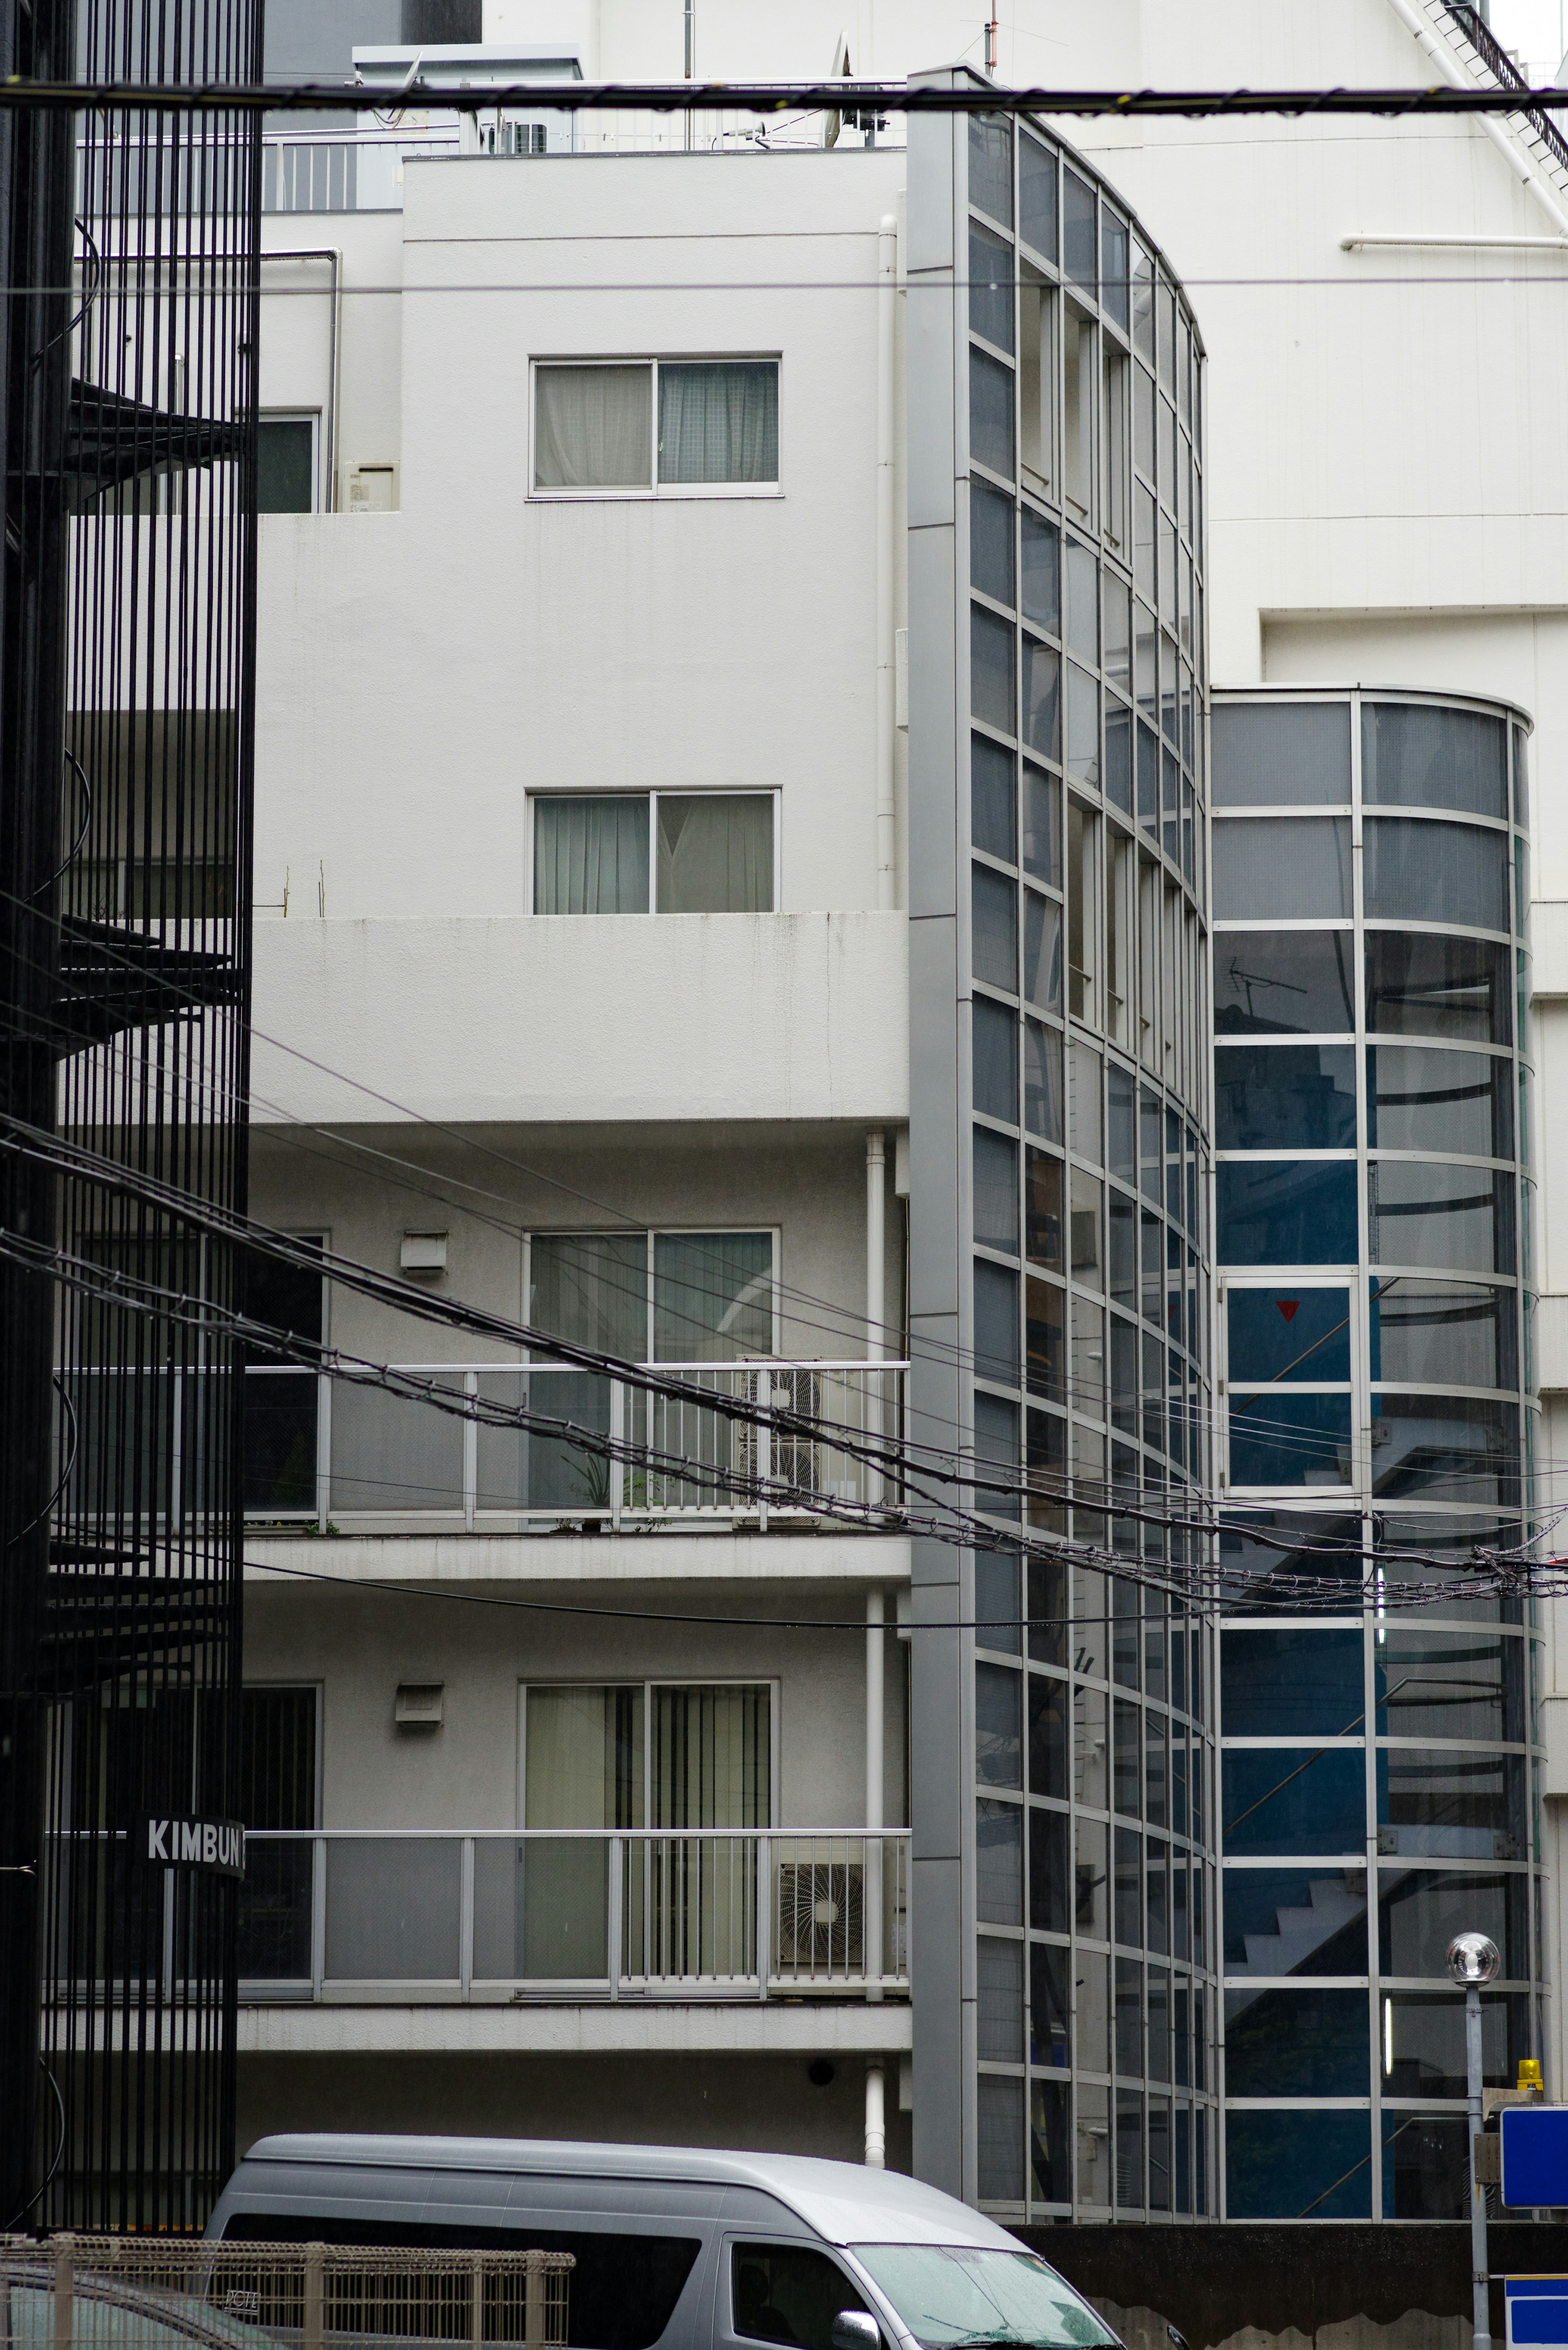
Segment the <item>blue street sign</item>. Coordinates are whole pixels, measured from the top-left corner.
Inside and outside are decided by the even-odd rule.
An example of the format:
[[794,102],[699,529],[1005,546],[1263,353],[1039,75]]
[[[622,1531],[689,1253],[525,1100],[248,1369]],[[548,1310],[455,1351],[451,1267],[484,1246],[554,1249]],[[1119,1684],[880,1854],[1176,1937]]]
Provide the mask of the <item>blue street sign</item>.
[[1506,2208],[1560,2208],[1568,2202],[1568,2106],[1559,2106],[1504,2107],[1500,2116],[1501,2144],[1501,2201]]
[[1507,2318],[1506,2335],[1508,2350],[1568,2350],[1568,2275],[1537,2275],[1503,2278]]

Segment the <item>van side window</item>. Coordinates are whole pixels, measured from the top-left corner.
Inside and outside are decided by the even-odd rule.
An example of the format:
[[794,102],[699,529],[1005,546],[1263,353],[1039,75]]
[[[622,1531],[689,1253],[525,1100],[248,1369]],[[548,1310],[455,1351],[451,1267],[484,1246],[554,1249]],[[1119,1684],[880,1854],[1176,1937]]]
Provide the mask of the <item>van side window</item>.
[[864,2301],[846,2275],[825,2254],[805,2247],[774,2243],[749,2243],[733,2245],[732,2267],[734,2334],[745,2338],[792,2346],[792,2350],[832,2350],[831,2328],[834,2317],[845,2309],[865,2310]]
[[[403,2245],[493,2250],[535,2249],[569,2251],[576,2257],[568,2293],[568,2350],[650,2350],[666,2330],[701,2246],[700,2238],[539,2227],[522,2218],[513,2229],[429,2220],[396,2221],[308,2214],[234,2213],[225,2231],[227,2241],[300,2241],[320,2239],[340,2244]],[[847,2281],[840,2278],[835,2309],[849,2306]],[[822,2350],[831,2350],[825,2334]]]

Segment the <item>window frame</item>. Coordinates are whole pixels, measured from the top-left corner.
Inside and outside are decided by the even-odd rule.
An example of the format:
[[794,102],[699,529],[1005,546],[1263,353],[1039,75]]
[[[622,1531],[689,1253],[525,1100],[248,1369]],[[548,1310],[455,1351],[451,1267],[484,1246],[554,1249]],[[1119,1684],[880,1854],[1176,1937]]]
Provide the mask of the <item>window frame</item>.
[[[783,498],[784,464],[781,350],[701,350],[698,351],[530,355],[529,365],[527,452],[527,500],[537,503],[684,501],[689,499]],[[779,475],[774,481],[662,484],[659,480],[659,370],[661,365],[695,365],[726,363],[770,363],[775,371]],[[603,485],[540,486],[537,482],[537,385],[540,369],[555,367],[645,366],[650,373],[650,483],[646,485]]]
[[[755,1360],[779,1360],[782,1334],[782,1227],[775,1223],[730,1224],[716,1221],[696,1225],[658,1225],[639,1228],[646,1253],[644,1364],[677,1359],[656,1357],[652,1351],[655,1333],[655,1243],[660,1238],[724,1234],[767,1233],[772,1250],[769,1356],[750,1358]],[[557,1230],[528,1230],[524,1236],[522,1276],[524,1298],[531,1301],[533,1291],[532,1251],[535,1240],[599,1239],[607,1236],[599,1226]],[[549,1354],[530,1351],[525,1359],[534,1364],[549,1364],[558,1358]],[[624,1230],[608,1236],[629,1238],[632,1233]]]
[[679,797],[768,797],[774,802],[772,831],[772,906],[765,910],[738,910],[752,916],[782,912],[781,785],[751,786],[716,784],[693,786],[646,786],[639,790],[604,790],[587,784],[575,789],[530,790],[526,795],[529,813],[525,823],[524,888],[525,915],[543,920],[601,920],[603,915],[538,915],[536,905],[536,807],[546,799],[596,798],[646,799],[649,811],[649,904],[641,911],[643,917],[672,918],[657,905],[659,832],[658,804],[660,795]]
[[[314,1696],[313,1804],[314,1816],[311,1832],[319,1832],[324,1825],[324,1790],[326,1681],[322,1676],[306,1677],[267,1674],[255,1679],[246,1677],[241,1685],[244,1693],[275,1690],[310,1692]],[[267,1831],[253,1831],[265,1835]]]
[[311,504],[305,509],[263,509],[263,513],[304,513],[318,515],[327,510],[323,478],[323,455],[324,452],[323,414],[319,407],[313,408],[296,404],[273,408],[261,407],[257,412],[258,436],[260,428],[271,423],[308,423],[311,429],[311,456],[310,460]]
[[526,1767],[527,1701],[530,1690],[636,1690],[643,1698],[643,1809],[646,1815],[650,1782],[652,1722],[651,1694],[657,1690],[766,1689],[769,1694],[769,1818],[765,1827],[754,1829],[659,1830],[645,1819],[637,1829],[587,1831],[607,1835],[743,1835],[770,1834],[780,1827],[780,1775],[782,1754],[782,1677],[775,1674],[694,1676],[668,1674],[642,1677],[612,1676],[587,1679],[578,1672],[559,1675],[519,1673],[517,1678],[515,1799],[518,1833],[526,1833]]

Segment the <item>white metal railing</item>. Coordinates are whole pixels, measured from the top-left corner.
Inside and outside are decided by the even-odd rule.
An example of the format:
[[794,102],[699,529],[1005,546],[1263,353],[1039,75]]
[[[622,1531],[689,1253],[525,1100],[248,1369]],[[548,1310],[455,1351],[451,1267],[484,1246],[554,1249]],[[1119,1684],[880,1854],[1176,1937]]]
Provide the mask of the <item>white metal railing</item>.
[[[698,1393],[674,1397],[559,1363],[396,1366],[477,1404],[523,1409],[561,1425],[561,1432],[495,1424],[369,1386],[284,1366],[257,1366],[246,1371],[247,1511],[254,1518],[316,1518],[320,1524],[433,1516],[493,1531],[527,1520],[625,1522],[678,1516],[767,1521],[835,1501],[872,1510],[897,1503],[897,1480],[885,1464],[902,1435],[904,1363],[750,1361],[661,1364],[657,1368]],[[702,1395],[796,1415],[813,1424],[805,1433],[730,1416],[701,1400]],[[735,1491],[759,1480],[766,1492]]]
[[428,2003],[651,1999],[758,1999],[805,1994],[898,1995],[909,1988],[908,1831],[762,1830],[491,1831],[468,1834],[354,1830],[250,1832],[241,1900],[240,1996],[253,2004],[305,2002]]

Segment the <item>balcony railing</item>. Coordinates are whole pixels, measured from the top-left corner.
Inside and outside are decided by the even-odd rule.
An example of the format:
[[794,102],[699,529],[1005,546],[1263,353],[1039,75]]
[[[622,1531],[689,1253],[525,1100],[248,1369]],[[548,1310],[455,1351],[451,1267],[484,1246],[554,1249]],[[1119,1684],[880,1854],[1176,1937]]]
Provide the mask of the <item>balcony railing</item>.
[[[896,1481],[887,1469],[847,1448],[866,1442],[891,1450],[902,1434],[904,1363],[753,1361],[659,1365],[659,1371],[712,1397],[788,1412],[814,1423],[805,1434],[733,1418],[691,1397],[664,1397],[599,1374],[556,1365],[400,1365],[456,1396],[528,1410],[631,1453],[621,1459],[561,1434],[490,1424],[387,1391],[284,1367],[254,1367],[246,1373],[247,1510],[254,1518],[317,1518],[321,1524],[434,1516],[489,1532],[527,1521],[623,1523],[694,1517],[767,1523],[770,1515],[807,1515],[815,1503],[839,1501],[873,1510],[897,1503]],[[766,1496],[731,1490],[730,1480],[768,1483]]]
[[413,2003],[734,2000],[909,1991],[908,1832],[776,1829],[735,1831],[254,1832],[247,1836],[240,1929],[241,1998],[249,2002]]

